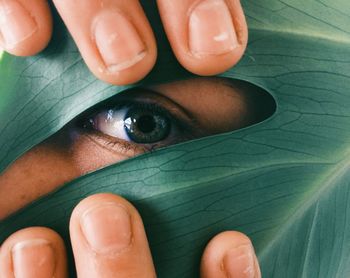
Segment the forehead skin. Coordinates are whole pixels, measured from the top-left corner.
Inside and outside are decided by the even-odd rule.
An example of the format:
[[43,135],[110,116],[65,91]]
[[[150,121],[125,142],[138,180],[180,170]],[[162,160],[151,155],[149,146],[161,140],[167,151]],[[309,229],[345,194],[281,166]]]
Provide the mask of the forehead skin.
[[176,82],[160,85],[152,89],[165,95],[172,100],[191,113],[198,121],[200,125],[206,129],[208,134],[220,133],[237,129],[244,126],[250,121],[252,113],[248,108],[249,104],[249,93],[244,91],[239,82],[232,84],[228,81],[224,79],[214,78],[200,78],[187,80],[180,82]]

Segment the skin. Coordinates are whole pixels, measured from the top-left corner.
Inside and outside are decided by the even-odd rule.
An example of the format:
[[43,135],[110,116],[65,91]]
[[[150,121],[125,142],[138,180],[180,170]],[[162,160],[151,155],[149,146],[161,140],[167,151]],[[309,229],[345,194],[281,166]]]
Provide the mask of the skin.
[[[143,153],[147,151],[146,145],[132,144],[128,151],[124,151],[122,147],[124,140],[115,140],[109,137],[104,136],[103,132],[93,132],[79,127],[74,120],[57,133],[25,154],[7,169],[0,177],[0,196],[7,196],[0,204],[0,219],[3,219],[22,207],[78,177],[106,166]],[[196,126],[189,131],[177,131],[173,136],[180,137],[176,142],[185,141],[191,139],[239,129],[260,121],[266,117],[257,108],[261,102],[266,103],[265,96],[255,89],[242,82],[230,82],[224,79],[214,78],[197,78],[199,79],[174,82],[152,87],[150,92],[139,89],[132,90],[114,98],[116,102],[126,98],[134,101],[138,100],[156,102],[169,110],[174,110],[177,105],[192,117],[183,121],[196,121]],[[163,146],[174,143],[171,141],[163,140]]]
[[[87,65],[93,74],[100,79],[113,84],[120,85],[133,83],[142,79],[153,68],[157,55],[157,49],[154,34],[138,0],[89,0],[89,5],[86,5],[86,1],[54,0],[54,4],[74,39]],[[164,27],[173,50],[177,58],[183,67],[198,75],[215,75],[225,71],[235,65],[244,53],[247,43],[248,33],[244,15],[239,0],[208,0],[204,1],[210,10],[210,4],[220,3],[219,8],[226,9],[232,19],[219,24],[220,14],[212,16],[208,15],[202,20],[207,23],[207,17],[211,19],[208,29],[203,32],[203,36],[194,37],[189,34],[191,24],[187,17],[191,17],[198,6],[199,0],[158,0],[157,2]],[[9,45],[4,34],[0,36],[0,45],[8,52],[15,55],[23,56],[34,55],[46,47],[50,39],[52,31],[52,17],[46,0],[16,0],[27,12],[22,12],[20,17],[15,20],[10,17],[9,23],[6,28],[12,27],[17,29],[24,28],[30,22],[34,20],[38,24],[32,34],[29,29],[24,34],[19,32],[19,38],[11,40]],[[145,55],[142,60],[123,70],[112,72],[108,70],[97,42],[99,38],[109,40],[112,49],[102,48],[106,52],[122,52],[125,56],[123,61],[132,59],[132,55],[125,48],[132,47],[126,43],[120,43],[116,41],[114,46],[113,35],[125,35],[117,32],[126,25],[124,19],[128,20],[133,28],[124,28],[130,37],[139,36],[135,41],[140,40],[144,45]],[[110,30],[100,36],[96,36],[96,26],[106,18],[105,28]],[[207,50],[202,53],[198,53],[198,46],[202,41],[204,45],[211,41],[212,51]],[[124,18],[117,22],[109,22],[109,13],[120,15]],[[235,34],[236,40],[225,39],[225,32]],[[3,0],[1,5],[6,9],[12,0]],[[13,18],[20,11],[13,9]],[[205,38],[205,33],[211,33],[211,38]],[[194,29],[198,29],[198,25],[192,24]],[[231,48],[227,48],[227,44],[232,42]],[[195,45],[195,51],[191,50],[191,45]],[[113,28],[108,24],[120,25]],[[215,34],[219,37],[215,44]],[[193,40],[198,41],[197,45]]]
[[[157,52],[154,35],[139,2],[135,0],[90,0],[87,6],[85,0],[54,0],[54,4],[72,35],[87,65],[96,77],[106,82],[117,85],[129,84],[141,80],[152,68],[156,60]],[[79,277],[152,277],[156,276],[142,221],[136,209],[122,197],[110,194],[98,194],[87,198],[77,205],[71,216],[70,228],[71,240]],[[184,68],[198,75],[215,75],[232,67],[242,56],[247,43],[248,32],[242,9],[238,0],[206,0],[201,2],[194,0],[157,0],[158,6],[165,30],[175,55]],[[118,155],[114,153],[87,163],[83,156],[87,148],[94,147],[97,154],[99,146],[79,134],[73,140],[67,139],[72,131],[68,125],[63,131],[26,154],[15,163],[0,178],[0,195],[7,196],[10,201],[1,207],[2,219],[19,208],[56,188],[65,182],[85,173],[140,153]],[[65,248],[62,240],[56,232],[45,228],[32,227],[14,233],[0,247],[0,277],[67,277]],[[0,45],[9,53],[20,56],[34,55],[46,47],[52,33],[52,20],[49,7],[45,0],[1,0],[0,5]],[[250,239],[240,233],[230,231],[219,234],[210,241],[203,254],[200,272],[202,277],[261,277],[258,263]],[[243,115],[249,101],[237,93],[235,101],[239,109],[232,116]],[[189,84],[172,84],[167,93],[176,99],[183,88],[189,88]],[[244,117],[234,128],[239,128],[253,122]],[[10,183],[21,186],[20,194],[14,194]],[[21,172],[25,172],[28,182],[24,184]],[[128,38],[127,43],[119,43],[118,38]],[[165,93],[167,89],[164,85],[157,89]],[[44,154],[50,157],[49,162],[44,161]],[[209,128],[207,134],[218,132]],[[203,24],[209,25],[206,29],[202,29]],[[213,128],[218,126],[213,122]]]

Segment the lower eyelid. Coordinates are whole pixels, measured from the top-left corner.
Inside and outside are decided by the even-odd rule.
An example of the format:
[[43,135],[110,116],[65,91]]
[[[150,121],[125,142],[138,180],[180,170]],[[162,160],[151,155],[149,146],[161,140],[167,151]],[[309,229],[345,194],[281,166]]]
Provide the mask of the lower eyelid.
[[192,140],[199,137],[189,133],[180,132],[183,134],[178,136],[172,135],[171,138],[166,142],[160,142],[152,144],[144,144],[144,145],[126,141],[122,139],[113,137],[102,133],[96,130],[82,129],[79,133],[92,143],[97,145],[105,150],[118,155],[122,155],[126,157],[126,159],[162,148],[163,148],[183,142],[187,141]]
[[97,145],[102,148],[114,154],[125,156],[128,158],[130,158],[147,152],[147,149],[140,145],[134,143],[128,142],[122,139],[116,138],[109,136],[97,131],[89,130],[80,130],[81,135],[92,143]]
[[[170,109],[160,106],[162,110],[165,110],[165,113],[169,115],[171,119],[173,127],[169,137],[162,141],[151,144],[140,144],[120,138],[120,136],[114,136],[96,128],[97,127],[86,128],[81,125],[77,125],[80,130],[84,134],[93,142],[97,144],[101,147],[112,152],[127,156],[129,158],[143,153],[152,151],[156,149],[163,148],[168,146],[195,139],[203,135],[200,128],[198,128],[196,121],[190,117],[187,118],[175,109],[175,111],[169,111]],[[125,102],[120,104],[119,110],[123,110],[123,107],[130,106],[130,103]],[[96,116],[103,112],[94,115]],[[153,105],[159,105],[158,103]]]

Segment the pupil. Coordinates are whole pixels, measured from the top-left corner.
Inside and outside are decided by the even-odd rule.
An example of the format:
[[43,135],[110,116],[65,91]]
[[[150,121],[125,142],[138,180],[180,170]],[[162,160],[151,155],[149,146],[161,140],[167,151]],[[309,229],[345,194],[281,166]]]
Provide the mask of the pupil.
[[124,128],[130,140],[136,143],[140,143],[145,144],[153,143],[161,141],[165,139],[169,136],[171,129],[171,119],[167,116],[165,112],[161,111],[155,105],[147,107],[140,106],[134,105],[127,113],[124,119]]
[[140,131],[144,133],[150,133],[155,129],[156,125],[156,124],[154,119],[155,118],[149,115],[147,115],[140,117],[137,121],[137,126]]

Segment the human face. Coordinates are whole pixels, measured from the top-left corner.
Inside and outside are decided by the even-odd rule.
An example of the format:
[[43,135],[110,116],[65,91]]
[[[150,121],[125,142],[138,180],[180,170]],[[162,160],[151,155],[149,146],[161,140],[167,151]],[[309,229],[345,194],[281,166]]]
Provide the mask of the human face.
[[[274,111],[274,105],[272,99],[255,87],[246,83],[238,81],[233,82],[225,79],[211,78],[199,78],[190,80],[181,81],[145,88],[136,88],[125,92],[93,108],[69,123],[60,131],[25,154],[6,170],[0,178],[0,196],[8,196],[0,202],[0,220],[5,217],[40,197],[54,190],[73,179],[106,166],[141,154],[156,149],[188,140],[210,135],[239,129],[261,121],[269,116]],[[126,120],[137,121],[137,116],[139,122],[126,129]]]

